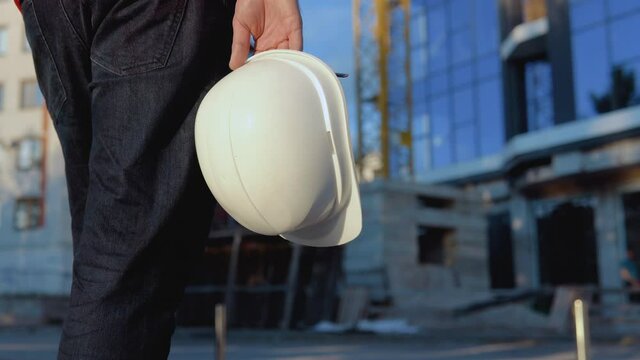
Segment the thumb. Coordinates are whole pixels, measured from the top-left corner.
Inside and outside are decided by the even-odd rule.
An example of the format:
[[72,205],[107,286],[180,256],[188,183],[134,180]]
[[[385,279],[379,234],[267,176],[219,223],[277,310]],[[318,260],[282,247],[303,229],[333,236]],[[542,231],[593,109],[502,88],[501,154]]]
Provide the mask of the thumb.
[[235,19],[234,18],[233,25],[233,34],[232,51],[229,66],[232,70],[235,70],[244,64],[248,56],[250,49],[250,44],[251,34],[248,28]]

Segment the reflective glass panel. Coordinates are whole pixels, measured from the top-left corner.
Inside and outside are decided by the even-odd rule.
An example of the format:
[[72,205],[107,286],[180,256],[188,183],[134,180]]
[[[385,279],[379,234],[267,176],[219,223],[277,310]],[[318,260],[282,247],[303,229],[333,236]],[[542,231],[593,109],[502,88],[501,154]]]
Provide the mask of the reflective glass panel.
[[450,164],[452,161],[450,131],[450,110],[449,112],[450,103],[447,97],[440,97],[435,99],[431,102],[430,115],[432,130],[432,143],[433,165],[436,167],[444,166]]
[[459,89],[454,94],[454,119],[456,124],[465,124],[473,122],[474,116],[473,92],[471,87]]
[[605,7],[604,0],[571,0],[570,16],[571,24],[573,29],[578,29],[604,21],[606,12],[605,11]]
[[476,156],[476,141],[475,126],[471,125],[467,126],[456,128],[455,139],[456,161],[459,162],[473,160]]
[[609,72],[610,72],[606,49],[606,32],[604,26],[599,26],[592,29],[586,30],[573,36],[573,59],[576,112],[578,118],[585,118],[596,114],[592,95],[596,95],[607,91],[609,82]]
[[475,31],[474,42],[476,49],[477,56],[485,55],[497,50],[499,41],[498,14],[497,2],[494,0],[476,0],[474,9],[475,15],[474,21],[475,25]]
[[640,58],[640,42],[638,39],[638,35],[640,35],[640,12],[633,15],[612,21],[610,30],[611,52],[612,61],[616,64],[635,58]]
[[505,135],[503,113],[502,83],[498,78],[493,80],[485,81],[479,84],[477,92],[478,96],[478,108],[480,143],[481,155],[487,155],[494,154],[500,151],[504,144]]
[[447,35],[446,19],[444,7],[438,7],[440,8],[430,9],[428,13],[429,48],[430,70],[431,72],[442,70],[446,68],[448,64]]
[[640,1],[636,0],[608,0],[608,7],[611,15],[621,15],[626,14],[630,12],[636,11],[640,11]]

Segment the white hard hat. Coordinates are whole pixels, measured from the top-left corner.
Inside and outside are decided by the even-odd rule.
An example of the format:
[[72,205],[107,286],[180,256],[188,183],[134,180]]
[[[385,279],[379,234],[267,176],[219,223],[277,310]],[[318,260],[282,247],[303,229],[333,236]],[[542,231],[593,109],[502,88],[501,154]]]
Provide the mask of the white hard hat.
[[273,50],[253,56],[244,66],[226,76],[211,89],[202,102],[198,110],[195,127],[195,140],[198,159],[206,182],[218,202],[235,220],[248,229],[264,235],[279,235],[292,242],[315,247],[324,247],[345,244],[358,236],[362,226],[361,206],[349,136],[346,102],[339,80],[330,68],[319,59],[303,52],[284,50]]

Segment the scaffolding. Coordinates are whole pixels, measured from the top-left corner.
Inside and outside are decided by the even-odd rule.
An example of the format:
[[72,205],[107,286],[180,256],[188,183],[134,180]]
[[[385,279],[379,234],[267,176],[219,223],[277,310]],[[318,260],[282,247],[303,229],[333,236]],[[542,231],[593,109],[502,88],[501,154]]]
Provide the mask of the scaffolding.
[[354,21],[357,103],[357,141],[356,158],[361,178],[372,158],[378,158],[380,166],[373,169],[374,177],[383,178],[409,178],[413,175],[412,122],[411,55],[410,38],[411,0],[353,0],[353,13]]

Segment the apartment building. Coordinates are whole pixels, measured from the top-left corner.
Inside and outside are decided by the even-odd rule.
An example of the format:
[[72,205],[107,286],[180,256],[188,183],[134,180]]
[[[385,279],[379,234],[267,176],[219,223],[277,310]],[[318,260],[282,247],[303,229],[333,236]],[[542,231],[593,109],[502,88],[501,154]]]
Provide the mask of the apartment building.
[[[22,19],[13,2],[8,0],[1,0],[0,5],[0,320],[11,321],[13,315],[41,316],[43,299],[64,296],[70,287],[71,261],[71,238],[64,170],[60,146],[44,106],[44,101],[38,86],[28,43],[26,39]],[[9,318],[1,316],[10,313]]]

